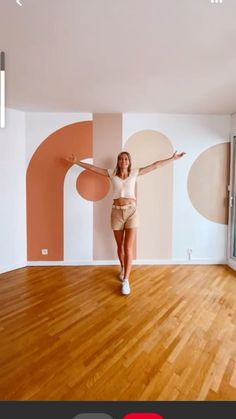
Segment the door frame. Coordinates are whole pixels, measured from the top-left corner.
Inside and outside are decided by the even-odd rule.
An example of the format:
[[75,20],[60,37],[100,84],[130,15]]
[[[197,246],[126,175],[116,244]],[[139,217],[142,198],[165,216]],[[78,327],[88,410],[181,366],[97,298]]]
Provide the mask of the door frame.
[[233,256],[234,236],[234,228],[236,228],[236,198],[235,200],[236,194],[236,135],[232,135],[230,143],[230,183],[228,187],[229,199],[228,229],[227,252],[227,262],[230,267],[236,271],[236,257]]

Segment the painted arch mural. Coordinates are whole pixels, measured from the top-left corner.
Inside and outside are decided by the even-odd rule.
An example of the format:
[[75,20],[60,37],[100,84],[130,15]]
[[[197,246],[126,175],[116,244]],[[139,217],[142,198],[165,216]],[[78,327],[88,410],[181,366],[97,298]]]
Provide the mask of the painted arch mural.
[[[85,121],[67,125],[54,132],[45,139],[41,143],[35,151],[28,166],[26,183],[27,187],[27,244],[29,261],[64,261],[64,187],[65,177],[73,165],[64,158],[73,151],[79,160],[92,159],[95,165],[108,168],[115,167],[117,155],[123,148],[131,153],[133,167],[142,167],[156,160],[167,158],[173,153],[173,147],[170,139],[160,132],[153,130],[143,130],[135,133],[127,139],[126,143],[122,146],[122,114],[94,114],[92,121]],[[172,259],[172,243],[173,239],[172,226],[174,204],[173,195],[173,163],[158,170],[138,178],[137,189],[137,199],[140,216],[140,224],[135,245],[135,254],[137,259]],[[227,223],[227,219],[225,199],[225,191],[228,180],[228,165],[229,151],[228,142],[210,148],[194,161],[190,170],[187,183],[189,198],[195,208],[202,216],[218,223]],[[110,225],[111,190],[109,180],[82,170],[76,179],[75,188],[84,201],[91,201],[93,208],[92,213],[91,260],[110,260],[117,259],[115,245]],[[49,249],[48,254],[43,256],[40,251],[45,248]],[[214,176],[209,176],[209,166],[214,170]],[[83,222],[78,213],[77,223]],[[212,209],[213,194],[216,206]],[[81,236],[77,240],[84,240]],[[77,260],[81,259],[78,253]]]

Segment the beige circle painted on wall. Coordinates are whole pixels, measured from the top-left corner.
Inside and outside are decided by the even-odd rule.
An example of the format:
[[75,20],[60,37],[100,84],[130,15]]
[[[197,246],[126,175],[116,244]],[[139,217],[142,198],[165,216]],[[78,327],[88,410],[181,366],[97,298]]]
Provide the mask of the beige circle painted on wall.
[[224,224],[228,224],[228,195],[229,173],[229,154],[230,148],[228,142],[212,146],[199,155],[191,167],[188,177],[188,191],[189,197],[193,206],[201,215],[210,220],[217,223]]
[[86,170],[79,175],[77,179],[76,186],[77,190],[81,196],[85,199],[89,201],[97,201],[102,199],[106,196],[109,191],[110,185],[108,178],[95,174],[91,173]]

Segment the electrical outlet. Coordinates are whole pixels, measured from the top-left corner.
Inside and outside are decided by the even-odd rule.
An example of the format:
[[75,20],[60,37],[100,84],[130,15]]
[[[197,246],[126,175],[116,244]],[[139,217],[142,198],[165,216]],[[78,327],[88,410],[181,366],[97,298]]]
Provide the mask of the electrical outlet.
[[191,260],[192,254],[192,249],[190,248],[187,249],[188,260]]
[[48,255],[48,249],[43,249],[41,250],[42,254],[43,255]]

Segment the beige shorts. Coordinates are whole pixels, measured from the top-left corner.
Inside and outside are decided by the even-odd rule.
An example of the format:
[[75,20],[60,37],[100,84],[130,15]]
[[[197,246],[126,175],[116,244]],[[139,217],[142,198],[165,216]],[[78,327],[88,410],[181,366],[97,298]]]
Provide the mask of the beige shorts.
[[117,206],[113,205],[112,207],[111,216],[111,226],[112,230],[121,230],[131,228],[137,228],[139,224],[138,215],[137,210],[135,202],[134,204],[130,204],[122,206]]

